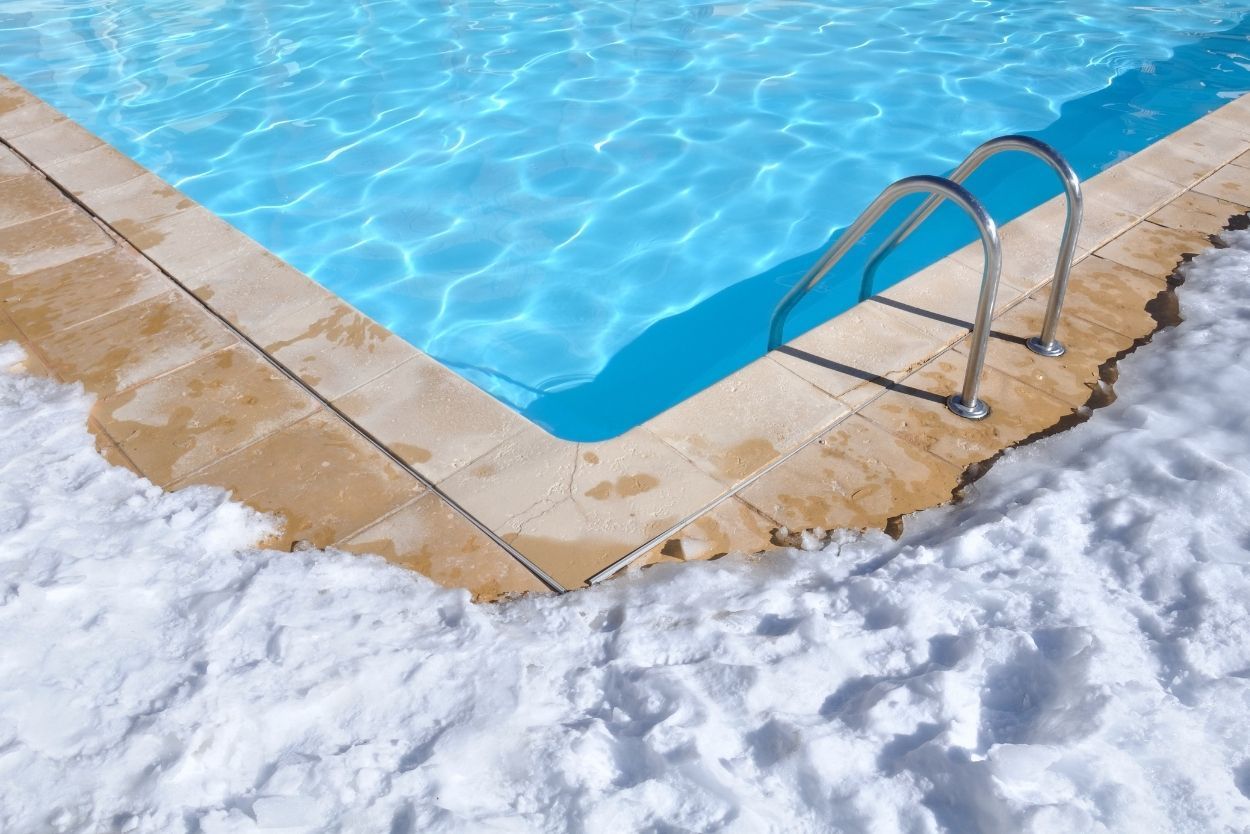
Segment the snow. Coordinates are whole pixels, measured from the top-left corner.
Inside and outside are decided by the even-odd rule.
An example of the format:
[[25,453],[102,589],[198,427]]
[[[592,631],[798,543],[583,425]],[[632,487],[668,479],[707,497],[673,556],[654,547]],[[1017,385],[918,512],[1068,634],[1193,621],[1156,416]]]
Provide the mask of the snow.
[[1117,401],[1077,428],[1007,454],[959,505],[912,516],[901,539],[841,536],[820,550],[656,567],[584,592],[483,606],[382,561],[329,552],[274,553],[252,549],[271,522],[207,487],[168,494],[99,458],[84,427],[91,401],[79,389],[9,371],[21,353],[0,346],[0,831],[10,832],[495,831],[1247,832],[1250,820],[1250,234],[1237,232],[1189,266],[1180,295],[1185,322],[1122,362]]

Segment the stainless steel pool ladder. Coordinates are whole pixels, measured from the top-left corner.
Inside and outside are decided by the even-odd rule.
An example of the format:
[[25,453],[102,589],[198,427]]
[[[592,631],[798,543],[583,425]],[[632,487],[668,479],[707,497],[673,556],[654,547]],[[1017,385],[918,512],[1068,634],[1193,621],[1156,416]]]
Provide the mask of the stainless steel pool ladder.
[[990,158],[1004,151],[1020,151],[1044,160],[1063,181],[1067,206],[1067,215],[1041,335],[1028,339],[1027,347],[1041,356],[1058,357],[1066,351],[1057,338],[1057,330],[1083,216],[1083,197],[1078,176],[1062,156],[1048,144],[1022,135],[1008,135],[987,141],[972,152],[948,178],[924,175],[904,178],[886,188],[778,304],[770,321],[769,351],[782,346],[784,321],[802,298],[811,290],[896,201],[911,194],[926,193],[930,195],[870,257],[864,275],[862,297],[871,292],[872,280],[880,263],[947,198],[963,209],[975,222],[982,242],[984,265],[976,315],[971,333],[970,354],[961,392],[951,395],[946,402],[953,413],[969,419],[982,419],[990,413],[989,405],[979,397],[980,378],[983,370],[1002,265],[1001,243],[996,223],[980,203],[961,183]]

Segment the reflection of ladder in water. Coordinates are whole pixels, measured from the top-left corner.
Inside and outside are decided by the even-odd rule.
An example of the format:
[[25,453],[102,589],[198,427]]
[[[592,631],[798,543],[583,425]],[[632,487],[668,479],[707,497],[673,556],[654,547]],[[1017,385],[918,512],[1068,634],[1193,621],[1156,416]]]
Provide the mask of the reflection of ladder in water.
[[881,261],[933,212],[945,198],[962,208],[977,225],[984,252],[984,269],[962,392],[950,396],[946,402],[953,413],[969,419],[984,419],[991,409],[978,395],[1002,264],[1001,244],[995,220],[961,183],[988,159],[1003,151],[1021,151],[1042,159],[1061,177],[1066,194],[1067,216],[1041,335],[1028,339],[1027,347],[1041,356],[1058,357],[1066,351],[1056,337],[1059,320],[1083,216],[1083,199],[1080,182],[1070,165],[1054,148],[1033,138],[1013,134],[988,141],[973,151],[948,178],[924,175],[902,178],[885,189],[783,298],[771,317],[768,351],[783,345],[782,329],[789,314],[800,301],[862,237],[899,198],[924,192],[930,195],[871,256],[864,271],[864,295],[871,289],[873,276]]

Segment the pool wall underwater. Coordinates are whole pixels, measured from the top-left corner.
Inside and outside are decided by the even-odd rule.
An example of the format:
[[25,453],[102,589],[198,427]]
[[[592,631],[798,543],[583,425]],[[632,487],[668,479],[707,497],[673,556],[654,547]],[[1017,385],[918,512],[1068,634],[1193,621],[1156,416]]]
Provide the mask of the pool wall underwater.
[[[203,120],[180,123],[178,131],[133,132],[126,107],[111,109],[85,94],[100,80],[87,83],[71,60],[73,49],[38,61],[38,48],[0,51],[0,69],[227,219],[344,298],[561,439],[589,441],[618,436],[763,355],[768,317],[779,298],[820,254],[823,244],[703,295],[691,307],[676,306],[671,314],[651,315],[650,324],[607,353],[594,348],[593,372],[545,376],[539,384],[437,348],[443,334],[431,340],[393,319],[394,298],[352,292],[352,282],[334,276],[343,263],[301,250],[304,240],[292,236],[285,224],[300,224],[301,198],[255,211],[243,172],[234,174],[229,153],[233,138],[211,150],[195,143],[205,134],[220,138],[226,125],[214,123],[210,111],[229,102],[205,97]],[[1167,58],[1133,65],[1130,55],[1105,88],[1065,102],[1047,126],[1025,131],[1059,148],[1083,176],[1092,176],[1250,88],[1250,23],[1244,17],[1236,25],[1174,48]],[[969,185],[1002,223],[1060,192],[1051,172],[1030,159],[1002,157],[978,173]],[[879,291],[964,245],[974,237],[970,225],[956,211],[942,210],[890,259],[879,277]],[[786,335],[794,337],[860,301],[859,271],[863,258],[894,220],[912,207],[907,204],[896,211],[793,316]],[[564,343],[493,341],[489,307],[482,316],[449,327],[482,344],[482,354],[521,352],[560,354]],[[182,175],[180,156],[207,153],[214,161],[214,178]],[[0,28],[9,42],[23,23],[39,20],[40,11],[14,13],[0,10]],[[381,192],[377,199],[414,204],[409,234],[420,235],[421,194]],[[616,256],[605,252],[603,271],[580,276],[579,281],[612,286]],[[988,136],[948,136],[945,154],[958,156]],[[72,29],[82,41],[101,37],[90,26],[86,6],[79,6]],[[881,168],[887,174],[942,173],[902,159]],[[404,255],[388,250],[363,258],[364,268],[386,258],[410,266]],[[853,217],[867,202],[858,198],[838,207],[841,217]],[[130,106],[141,105],[147,92],[129,88]],[[847,201],[843,194],[833,191],[819,197],[834,204]],[[494,286],[486,279],[474,290],[488,296]],[[220,184],[231,177],[245,182],[230,189]],[[680,281],[682,276],[665,274],[663,281]],[[874,167],[870,154],[859,164]],[[1014,132],[1008,123],[995,133]],[[836,136],[837,124],[822,127]],[[634,303],[622,293],[622,306]],[[466,273],[477,268],[466,260]],[[541,271],[529,278],[541,282]]]

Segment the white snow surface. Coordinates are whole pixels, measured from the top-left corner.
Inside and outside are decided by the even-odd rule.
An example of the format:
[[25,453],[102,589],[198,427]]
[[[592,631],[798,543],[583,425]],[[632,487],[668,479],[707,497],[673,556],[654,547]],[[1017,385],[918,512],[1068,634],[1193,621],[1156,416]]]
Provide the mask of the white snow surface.
[[[1185,322],[1122,362],[1116,402],[1073,430],[1008,453],[960,504],[912,516],[901,539],[843,537],[823,550],[655,567],[587,591],[483,606],[383,561],[331,552],[276,553],[253,549],[270,522],[208,487],[168,494],[97,456],[84,424],[91,401],[78,388],[0,370],[0,829],[5,832],[516,831],[1250,832],[1250,233],[1227,233],[1227,244],[1192,263],[1180,295]],[[7,346],[0,369],[21,358]]]

